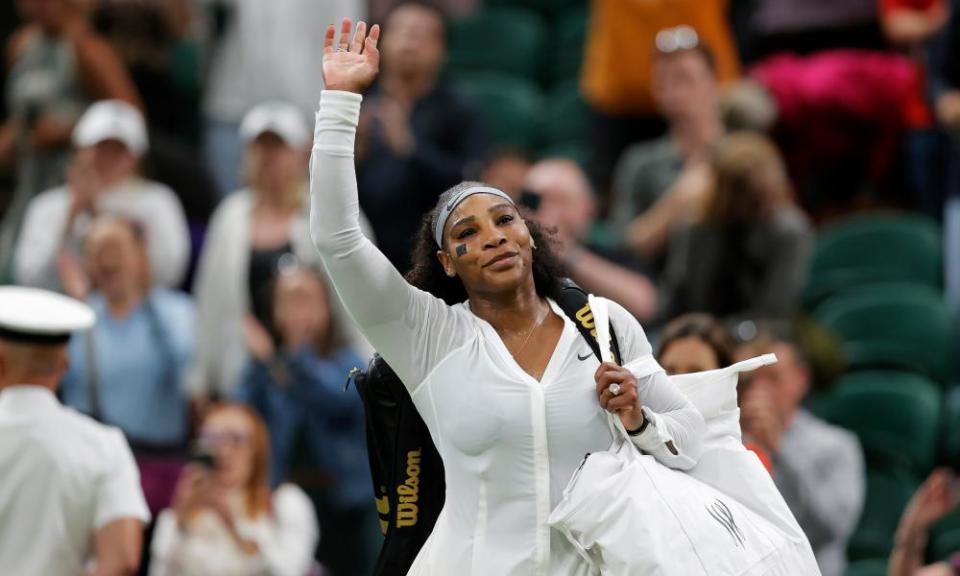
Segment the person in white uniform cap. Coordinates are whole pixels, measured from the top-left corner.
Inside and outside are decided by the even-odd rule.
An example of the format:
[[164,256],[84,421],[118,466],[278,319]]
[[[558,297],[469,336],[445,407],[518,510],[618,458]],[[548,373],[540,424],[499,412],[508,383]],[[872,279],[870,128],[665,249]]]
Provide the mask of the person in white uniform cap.
[[72,332],[91,328],[96,318],[87,305],[61,295],[36,288],[0,287],[0,475],[0,574],[22,576],[127,575],[136,573],[141,556],[143,526],[150,519],[132,453],[122,433],[61,405],[54,393],[68,366],[67,343]]

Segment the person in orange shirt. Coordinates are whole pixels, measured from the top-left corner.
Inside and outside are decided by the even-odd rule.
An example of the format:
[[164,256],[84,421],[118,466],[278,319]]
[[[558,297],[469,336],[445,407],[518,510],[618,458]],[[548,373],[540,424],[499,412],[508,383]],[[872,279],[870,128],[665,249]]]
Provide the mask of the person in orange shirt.
[[630,143],[655,136],[663,131],[663,124],[658,118],[651,90],[653,60],[658,48],[655,39],[657,33],[667,28],[685,25],[694,29],[701,40],[712,48],[716,58],[718,76],[722,82],[735,78],[739,75],[738,58],[728,20],[729,0],[593,0],[580,87],[592,111],[591,135],[593,175],[597,189],[605,197],[614,164],[622,151]]

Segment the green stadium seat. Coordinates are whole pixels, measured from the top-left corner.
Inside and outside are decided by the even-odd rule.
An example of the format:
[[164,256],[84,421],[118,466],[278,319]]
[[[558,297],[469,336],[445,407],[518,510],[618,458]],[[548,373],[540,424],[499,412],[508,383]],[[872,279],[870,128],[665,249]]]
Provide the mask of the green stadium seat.
[[821,415],[830,422],[854,432],[860,440],[869,466],[910,469],[918,475],[925,476],[934,466],[937,453],[941,404],[941,391],[936,384],[914,373],[887,371],[864,371],[846,375],[837,381],[818,409]]
[[455,22],[451,25],[447,67],[454,74],[469,72],[495,72],[509,74],[530,80],[538,78],[546,34],[544,22],[537,14],[527,10],[503,7],[484,10],[470,18]]
[[954,553],[960,551],[960,510],[955,510],[942,519],[935,525],[931,531],[931,537],[929,549],[929,559],[933,561],[938,561],[946,559]]
[[583,143],[587,138],[587,107],[580,94],[579,87],[574,80],[557,87],[547,95],[542,118],[540,141],[544,147]]
[[947,380],[951,367],[953,328],[951,316],[942,294],[926,286],[897,283],[864,286],[837,294],[820,304],[812,314],[816,320],[839,339],[847,364],[853,368],[903,368],[921,373],[942,384]]
[[549,41],[550,51],[546,66],[546,72],[551,84],[558,84],[579,79],[588,30],[589,14],[586,5],[575,7],[561,14],[552,28]]
[[477,105],[484,117],[485,123],[495,148],[519,148],[525,150],[534,150],[536,142],[542,105],[542,98],[539,91],[535,85],[522,79],[503,74],[477,74],[457,76],[453,80],[454,86],[465,96]]
[[893,545],[894,534],[899,522],[901,514],[920,483],[914,476],[904,473],[887,473],[867,471],[867,489],[864,507],[859,524],[848,544],[848,557],[851,562],[862,560],[888,557]]
[[[950,464],[955,466],[960,465],[960,387],[953,386],[944,394],[943,427],[943,454],[946,464]],[[958,523],[958,529],[960,529],[960,523]]]
[[844,576],[886,576],[887,572],[887,559],[868,559],[850,563],[845,571]]
[[818,239],[811,262],[810,279],[804,298],[806,305],[811,307],[833,294],[863,284],[897,281],[922,284],[938,290],[942,284],[942,237],[938,225],[930,219],[915,215],[884,215],[860,217],[824,230]]
[[960,552],[960,530],[955,530],[943,533],[938,535],[933,541],[929,549],[929,553],[931,558],[936,561],[941,561],[946,560],[952,556],[955,552]]

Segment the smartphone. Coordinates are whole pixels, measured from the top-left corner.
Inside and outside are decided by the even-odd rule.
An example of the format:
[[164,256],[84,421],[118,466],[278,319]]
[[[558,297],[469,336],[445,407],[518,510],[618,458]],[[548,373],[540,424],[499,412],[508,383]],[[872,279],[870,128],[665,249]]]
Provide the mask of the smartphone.
[[215,459],[213,453],[205,447],[199,444],[195,444],[192,448],[190,452],[189,462],[205,470],[213,470],[215,467]]
[[541,203],[541,196],[526,189],[520,191],[519,205],[527,208],[533,212],[537,212]]

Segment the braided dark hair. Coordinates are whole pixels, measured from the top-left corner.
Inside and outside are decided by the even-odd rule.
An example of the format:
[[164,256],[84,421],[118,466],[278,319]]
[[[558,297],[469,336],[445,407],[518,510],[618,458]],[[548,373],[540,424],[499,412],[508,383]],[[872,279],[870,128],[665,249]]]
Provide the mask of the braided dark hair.
[[[434,295],[450,305],[461,303],[469,298],[460,278],[447,276],[436,255],[438,249],[433,234],[434,224],[441,207],[445,204],[456,194],[468,188],[488,185],[479,182],[467,181],[453,187],[441,194],[435,207],[424,216],[415,240],[415,245],[412,255],[412,267],[405,277],[410,284]],[[534,220],[528,218],[522,211],[521,216],[528,227],[531,237],[537,248],[533,253],[532,264],[532,271],[537,294],[543,297],[555,298],[559,293],[561,280],[565,275],[564,268],[553,248],[556,241],[551,230],[547,230]]]

